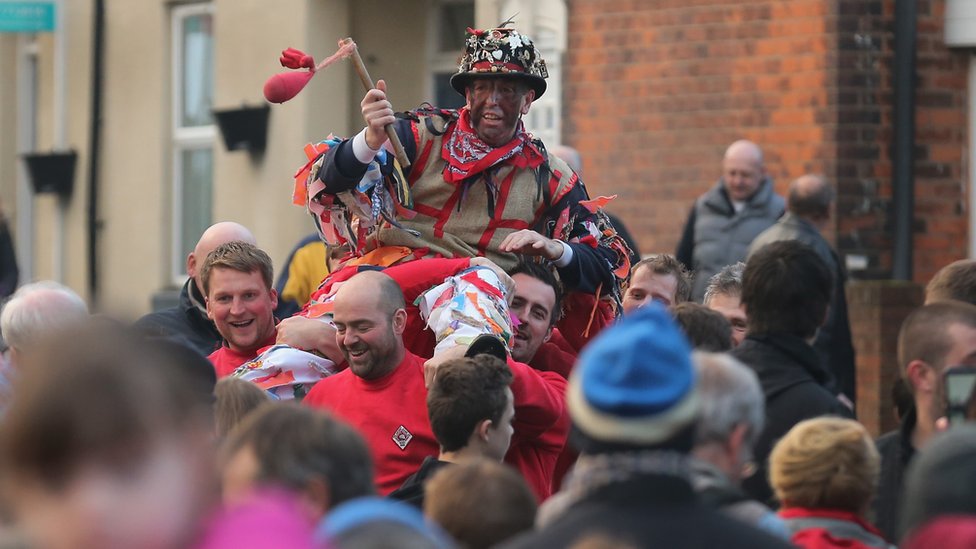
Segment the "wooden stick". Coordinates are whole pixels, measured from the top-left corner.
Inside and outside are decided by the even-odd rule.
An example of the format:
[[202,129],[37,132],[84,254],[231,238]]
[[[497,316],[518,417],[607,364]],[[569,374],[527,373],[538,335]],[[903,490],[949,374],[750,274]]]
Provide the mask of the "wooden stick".
[[[411,165],[409,160],[392,124],[387,124],[385,129],[394,151],[395,156],[401,167],[405,169]],[[358,47],[354,47],[350,56],[353,62],[354,67],[364,87],[368,91],[375,87],[373,82],[358,51]],[[355,46],[352,38],[345,38],[339,42],[343,47],[351,43]]]

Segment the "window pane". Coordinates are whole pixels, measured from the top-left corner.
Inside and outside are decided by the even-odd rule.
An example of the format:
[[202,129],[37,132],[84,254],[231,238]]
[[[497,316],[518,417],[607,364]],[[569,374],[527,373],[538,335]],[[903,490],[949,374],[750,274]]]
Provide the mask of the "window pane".
[[450,79],[454,72],[449,73],[438,73],[434,75],[435,100],[434,105],[440,108],[459,108],[465,105],[465,100],[450,84]]
[[213,166],[212,149],[208,148],[183,150],[180,155],[180,164],[182,189],[181,196],[181,220],[180,231],[181,253],[179,257],[184,258],[193,250],[199,237],[211,224],[212,212],[212,170]]
[[464,46],[467,27],[474,27],[474,2],[452,2],[440,5],[440,28],[436,30],[438,38],[438,52],[461,52]]
[[213,92],[213,51],[212,18],[210,14],[197,14],[183,18],[181,37],[182,44],[181,77],[182,86],[181,93],[182,110],[180,119],[182,127],[208,125],[213,123],[211,112]]

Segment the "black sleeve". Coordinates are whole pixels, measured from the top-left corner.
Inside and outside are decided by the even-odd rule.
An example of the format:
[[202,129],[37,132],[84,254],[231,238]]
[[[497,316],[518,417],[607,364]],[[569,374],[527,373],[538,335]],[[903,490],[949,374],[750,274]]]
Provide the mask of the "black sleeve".
[[15,290],[17,286],[19,275],[12,239],[5,220],[0,220],[0,298],[11,295]]
[[[608,247],[614,239],[622,241],[616,232],[595,242],[595,246],[579,241],[593,234],[590,229],[594,227],[602,228],[606,226],[612,229],[609,219],[602,212],[591,213],[578,203],[589,199],[585,189],[581,184],[572,189],[548,210],[554,220],[568,207],[572,225],[568,238],[562,239],[573,249],[573,258],[569,265],[557,268],[561,280],[568,290],[573,290],[585,293],[595,293],[599,287],[601,294],[615,294],[617,279],[613,272],[622,261],[617,252]],[[552,238],[559,238],[558,235],[548,235]]]
[[694,228],[696,221],[696,209],[693,204],[682,234],[681,239],[676,250],[675,256],[689,271],[693,271],[693,261],[694,243],[695,237],[694,232]]
[[[352,149],[352,139],[346,139],[336,146],[332,147],[327,151],[323,167],[319,173],[319,177],[325,184],[325,191],[331,194],[335,194],[352,189],[356,186],[365,174],[368,165],[359,162]],[[416,157],[416,149],[410,120],[398,119],[394,127],[408,157],[412,163]],[[388,152],[386,162],[382,169],[385,174],[392,170],[393,154]],[[404,170],[404,175],[409,174],[409,168]]]

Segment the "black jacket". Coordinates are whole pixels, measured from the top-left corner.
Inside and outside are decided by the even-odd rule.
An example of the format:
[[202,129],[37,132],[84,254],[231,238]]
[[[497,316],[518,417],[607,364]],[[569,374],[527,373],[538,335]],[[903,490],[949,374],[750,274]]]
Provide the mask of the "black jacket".
[[896,540],[900,531],[899,526],[899,514],[901,505],[905,474],[908,466],[915,454],[915,449],[911,437],[917,421],[916,413],[913,407],[903,418],[899,429],[886,433],[877,439],[876,444],[881,460],[879,482],[875,500],[873,505],[874,523],[887,539]]
[[215,325],[199,307],[191,299],[190,292],[194,292],[194,297],[198,302],[203,303],[203,297],[198,294],[192,277],[184,285],[180,294],[179,306],[150,313],[139,319],[135,324],[136,328],[150,335],[180,338],[206,357],[219,347],[223,340]]
[[388,495],[389,498],[401,501],[422,509],[424,500],[426,482],[438,471],[442,468],[452,463],[450,462],[441,461],[432,456],[426,456],[418,471],[406,479],[402,485]]
[[744,548],[780,548],[791,547],[788,543],[726,516],[700,503],[688,482],[678,477],[660,474],[647,474],[627,481],[608,485],[573,505],[559,518],[542,530],[521,536],[502,547],[513,548],[555,548],[570,547],[584,538],[596,535],[607,539],[607,543],[599,546],[624,543],[641,548]]
[[754,370],[758,377],[764,394],[766,407],[766,424],[754,448],[754,457],[758,470],[742,484],[749,496],[769,504],[773,495],[767,479],[768,458],[775,443],[800,421],[824,415],[835,415],[852,419],[854,414],[827,389],[832,381],[830,374],[822,367],[820,358],[814,348],[801,338],[785,334],[766,334],[762,335],[751,335],[730,353]]

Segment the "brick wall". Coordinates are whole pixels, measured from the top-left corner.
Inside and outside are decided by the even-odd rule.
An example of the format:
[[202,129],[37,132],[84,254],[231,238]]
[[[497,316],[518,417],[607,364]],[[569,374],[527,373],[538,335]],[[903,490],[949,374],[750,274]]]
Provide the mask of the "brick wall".
[[[674,250],[692,200],[716,181],[724,148],[738,138],[752,139],[765,148],[768,169],[782,194],[791,179],[808,172],[821,172],[836,182],[839,191],[835,219],[827,234],[840,253],[866,255],[869,267],[855,276],[883,280],[891,275],[893,98],[894,0],[569,0],[569,41],[564,66],[564,141],[582,151],[590,194],[621,195],[608,209],[624,219],[644,253]],[[914,283],[924,284],[940,266],[967,255],[968,132],[967,79],[970,52],[947,49],[943,43],[944,0],[918,0],[917,50]],[[859,370],[859,406],[862,419],[875,434],[890,427],[890,386],[897,374],[894,345],[902,318],[919,302],[920,288],[872,283],[847,290]]]
[[[839,192],[836,221],[827,233],[840,252],[867,255],[870,267],[861,277],[886,278],[891,271],[891,187],[893,0],[569,0],[569,40],[565,62],[564,141],[578,148],[584,156],[585,178],[592,194],[620,194],[609,209],[623,218],[644,252],[673,251],[692,200],[717,180],[723,149],[736,138],[750,138],[764,147],[769,170],[782,194],[791,179],[808,172],[823,172],[837,183]],[[968,53],[946,49],[942,37],[944,0],[919,0],[918,53],[915,280],[924,283],[938,267],[967,254],[966,160]]]

